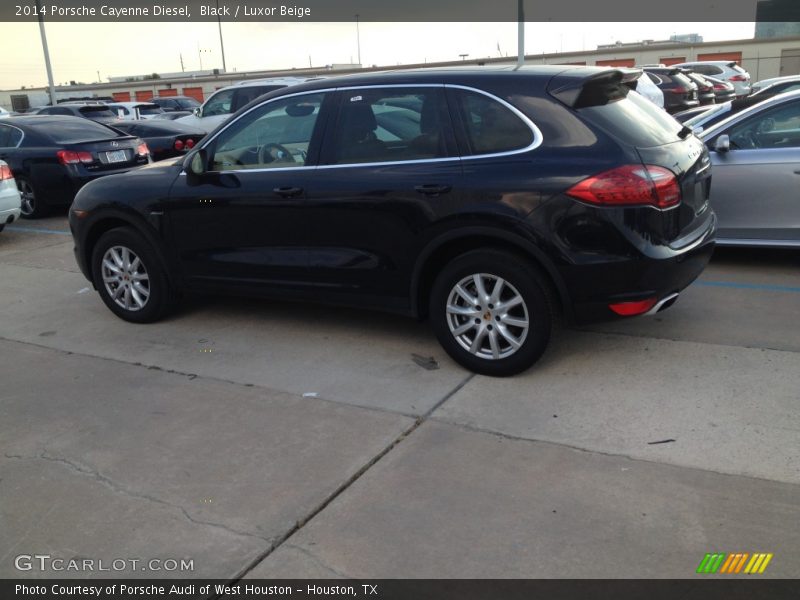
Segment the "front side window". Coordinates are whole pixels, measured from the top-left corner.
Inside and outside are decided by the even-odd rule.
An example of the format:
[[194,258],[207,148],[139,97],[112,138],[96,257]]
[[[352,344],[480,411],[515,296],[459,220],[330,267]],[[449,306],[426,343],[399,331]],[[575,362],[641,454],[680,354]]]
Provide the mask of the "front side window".
[[230,114],[232,111],[234,92],[235,90],[230,89],[221,91],[210,98],[203,109],[203,117],[218,115]]
[[311,139],[325,94],[308,94],[273,101],[249,112],[220,134],[215,144],[210,168],[215,171],[227,171],[231,170],[298,167],[306,164]]
[[800,101],[793,101],[751,117],[731,128],[729,134],[732,147],[742,149],[767,148],[795,148],[800,147]]
[[341,105],[332,141],[332,164],[355,164],[433,159],[447,157],[447,133],[449,129],[449,120],[442,88],[379,88],[346,90],[342,92]]
[[530,127],[516,114],[507,107],[494,99],[479,93],[463,90],[455,90],[455,98],[463,119],[468,147],[465,152],[470,155],[491,154],[519,150],[527,147],[533,143],[534,135]]

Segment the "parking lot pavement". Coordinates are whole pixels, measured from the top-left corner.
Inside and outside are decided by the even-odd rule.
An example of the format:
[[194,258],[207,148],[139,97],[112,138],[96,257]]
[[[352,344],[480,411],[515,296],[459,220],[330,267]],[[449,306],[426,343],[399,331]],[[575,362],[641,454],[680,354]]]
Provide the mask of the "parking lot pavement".
[[132,558],[193,558],[196,576],[232,578],[319,506],[414,423],[400,415],[304,398],[270,390],[182,375],[8,341],[0,341],[0,379],[3,383],[0,439],[4,439],[0,493],[0,577],[14,577],[12,557],[21,554],[48,554],[55,557]]
[[768,573],[774,577],[796,577],[800,530],[788,526],[800,511],[797,486],[583,452],[551,444],[510,439],[432,421],[423,425],[292,538],[251,572],[250,577],[299,577],[308,573],[354,577],[485,578],[567,577],[594,578],[685,578],[692,574],[708,549],[767,548],[775,554]]
[[[8,558],[26,549],[79,556],[140,555],[193,557],[199,576],[255,576],[688,577],[707,551],[775,551],[770,574],[800,577],[800,539],[791,524],[800,518],[800,320],[800,260],[797,253],[723,250],[673,307],[659,315],[563,332],[539,365],[517,378],[493,379],[467,374],[446,357],[425,324],[377,313],[253,300],[193,299],[163,323],[139,327],[114,318],[76,269],[63,215],[8,228],[0,236],[0,436],[6,456],[0,459],[0,577],[16,573]],[[439,369],[426,370],[413,360],[413,354],[436,359]]]

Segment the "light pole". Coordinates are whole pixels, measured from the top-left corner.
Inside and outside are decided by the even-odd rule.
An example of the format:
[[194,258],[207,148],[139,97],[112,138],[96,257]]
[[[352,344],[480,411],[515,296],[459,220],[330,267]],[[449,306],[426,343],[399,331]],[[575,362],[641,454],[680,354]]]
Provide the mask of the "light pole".
[[46,68],[48,80],[50,102],[53,107],[57,104],[55,93],[55,89],[46,36],[43,19],[43,15],[40,4],[40,0],[36,0],[36,5],[38,17],[40,32]]
[[359,18],[359,14],[356,14],[355,17],[356,20],[357,38],[358,64],[361,66],[361,62],[360,41],[360,37]]
[[206,49],[201,49],[198,42],[198,53],[200,65],[200,71],[204,70],[203,69],[202,57],[202,53],[210,53],[210,50]]
[[219,0],[216,0],[217,13],[218,19],[219,34],[221,51],[222,59],[223,72],[227,72],[226,65],[223,38],[221,26],[221,18],[219,8]]
[[524,57],[525,53],[524,44],[525,27],[524,6],[524,0],[518,0],[518,53],[516,70],[520,68],[524,65]]

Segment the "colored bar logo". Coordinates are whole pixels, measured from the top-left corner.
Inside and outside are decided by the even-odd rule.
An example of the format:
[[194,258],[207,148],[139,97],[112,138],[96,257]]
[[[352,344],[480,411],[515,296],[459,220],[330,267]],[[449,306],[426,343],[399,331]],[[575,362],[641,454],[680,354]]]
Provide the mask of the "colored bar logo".
[[701,574],[713,574],[717,573],[724,574],[762,574],[773,557],[773,553],[707,553],[697,568],[696,573]]

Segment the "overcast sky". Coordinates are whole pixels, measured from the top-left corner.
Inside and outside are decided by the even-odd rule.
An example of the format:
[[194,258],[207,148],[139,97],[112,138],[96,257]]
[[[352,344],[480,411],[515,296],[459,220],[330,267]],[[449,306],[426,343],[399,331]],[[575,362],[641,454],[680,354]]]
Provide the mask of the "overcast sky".
[[[203,69],[222,68],[218,23],[48,23],[46,29],[56,85],[73,80],[88,83],[109,77],[181,71],[181,55],[186,71],[199,70],[201,57]],[[474,58],[516,54],[517,23],[383,23],[361,22],[360,26],[361,60],[363,65],[391,66],[408,63],[457,60],[462,53]],[[356,23],[238,23],[222,23],[228,71],[292,68],[314,66],[358,61]],[[750,38],[754,32],[754,23],[527,23],[526,28],[526,54],[595,49],[598,44],[669,38],[672,34],[699,33],[708,41]],[[47,85],[38,23],[0,23],[0,90]]]

